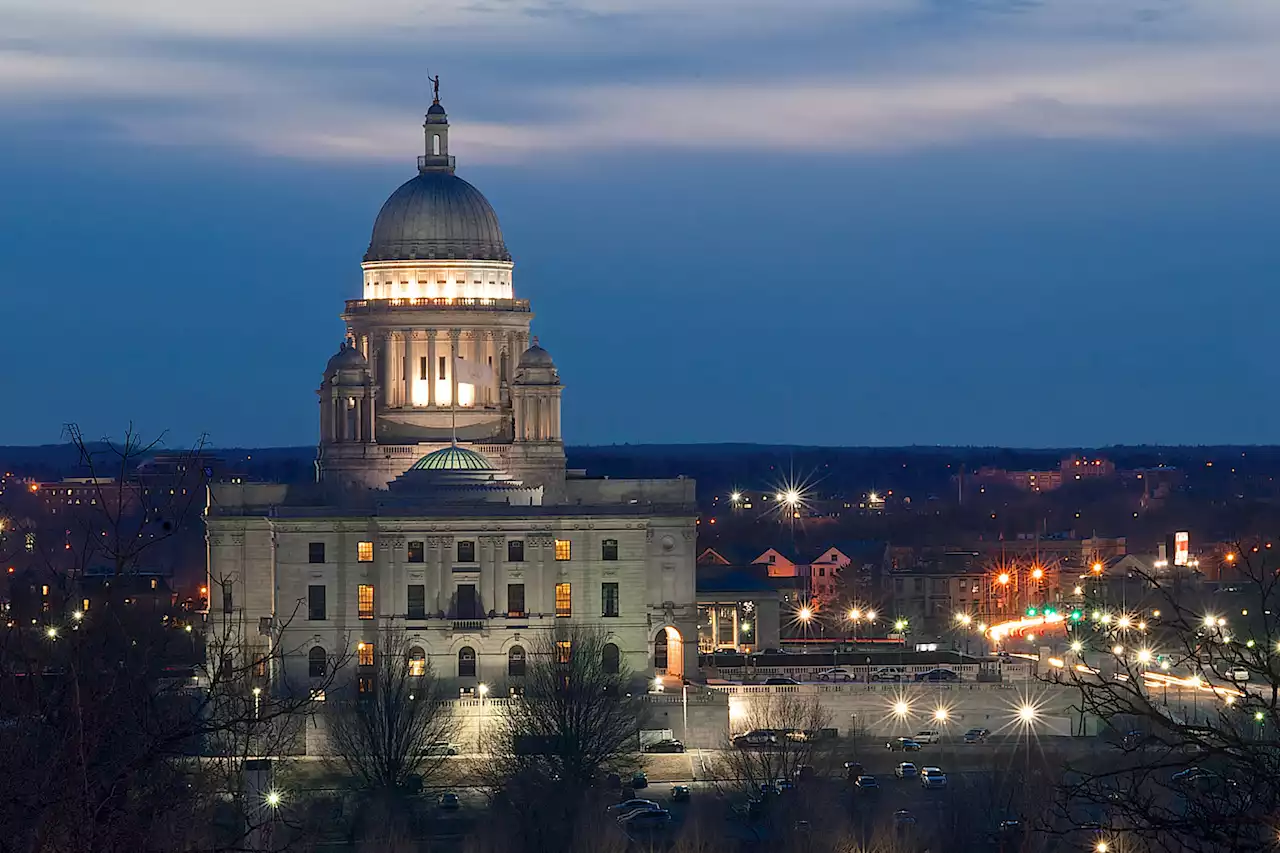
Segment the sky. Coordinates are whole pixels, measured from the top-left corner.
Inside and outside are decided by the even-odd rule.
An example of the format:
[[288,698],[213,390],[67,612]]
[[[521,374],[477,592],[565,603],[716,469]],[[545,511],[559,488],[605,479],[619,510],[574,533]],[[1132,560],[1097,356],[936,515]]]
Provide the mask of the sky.
[[572,444],[738,441],[822,445],[1062,445],[1277,443],[1279,366],[1271,326],[1280,306],[1280,5],[1272,0],[439,0],[310,1],[0,0],[0,288],[4,301],[1,444],[55,443],[70,420],[90,435],[119,434],[127,423],[180,444],[203,432],[218,446],[310,445],[317,437],[316,389],[325,362],[342,340],[342,300],[360,296],[360,263],[380,203],[415,171],[430,74],[439,74],[459,172],[493,202],[515,261],[515,292],[534,301],[535,329],[563,375],[565,439]]

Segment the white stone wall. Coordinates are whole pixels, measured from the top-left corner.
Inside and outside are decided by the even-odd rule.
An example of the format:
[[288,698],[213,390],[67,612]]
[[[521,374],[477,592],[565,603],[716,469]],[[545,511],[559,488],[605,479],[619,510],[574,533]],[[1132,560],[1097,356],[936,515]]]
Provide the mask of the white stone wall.
[[509,262],[450,260],[433,261],[422,260],[399,262],[367,262],[363,264],[364,299],[433,298],[513,299],[512,278],[513,264]]
[[[277,687],[299,692],[309,689],[308,654],[312,646],[323,646],[328,656],[354,655],[358,642],[378,643],[380,634],[390,628],[404,629],[411,646],[421,646],[438,676],[458,679],[458,651],[467,646],[477,653],[477,676],[458,680],[459,687],[484,682],[501,691],[507,680],[508,653],[515,644],[529,648],[536,634],[567,622],[606,629],[631,671],[652,675],[654,636],[670,624],[682,634],[684,673],[696,671],[696,624],[693,517],[561,517],[442,519],[223,517],[209,518],[211,582],[223,577],[233,584],[233,617],[245,620],[248,642],[255,642],[260,618],[274,616],[274,630],[285,656],[284,670],[275,674]],[[452,604],[459,583],[475,584],[484,619],[465,626]],[[326,619],[309,620],[307,587],[320,584],[326,588]],[[408,585],[424,584],[427,619],[408,619]],[[508,584],[525,584],[526,617],[508,617]],[[359,619],[357,589],[363,583],[375,588],[375,619]],[[619,616],[602,616],[602,583],[619,584]],[[572,617],[555,616],[555,585],[564,582],[571,584]],[[457,542],[475,541],[477,560],[469,563],[458,562]],[[211,583],[211,624],[220,624],[222,601],[215,584]],[[524,561],[508,562],[507,541],[524,541]],[[424,563],[408,563],[409,542],[424,542]],[[325,563],[309,563],[311,542],[325,543]],[[602,560],[603,541],[618,540],[618,560]],[[358,542],[373,543],[373,562],[358,562]],[[555,540],[570,542],[570,560],[555,560]]]

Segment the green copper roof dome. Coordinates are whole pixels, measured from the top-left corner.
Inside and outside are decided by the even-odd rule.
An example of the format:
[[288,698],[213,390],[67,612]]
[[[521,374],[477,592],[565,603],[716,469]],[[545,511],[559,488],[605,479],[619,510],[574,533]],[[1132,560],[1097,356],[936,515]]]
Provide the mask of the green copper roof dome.
[[434,451],[415,462],[409,470],[436,471],[491,471],[495,470],[492,464],[481,454],[466,448],[455,445]]

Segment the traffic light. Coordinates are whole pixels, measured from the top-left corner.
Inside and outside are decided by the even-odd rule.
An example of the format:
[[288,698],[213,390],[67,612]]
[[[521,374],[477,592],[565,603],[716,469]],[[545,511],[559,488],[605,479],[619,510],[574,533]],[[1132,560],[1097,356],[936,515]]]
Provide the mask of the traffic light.
[[1037,609],[1034,607],[1028,607],[1026,610],[1026,616],[1031,617],[1035,617],[1037,614]]
[[1077,621],[1081,620],[1083,615],[1081,610],[1073,610],[1070,614],[1070,619],[1073,621]]
[[1055,609],[1049,608],[1044,609],[1044,616],[1047,618],[1051,618],[1056,617],[1057,613]]

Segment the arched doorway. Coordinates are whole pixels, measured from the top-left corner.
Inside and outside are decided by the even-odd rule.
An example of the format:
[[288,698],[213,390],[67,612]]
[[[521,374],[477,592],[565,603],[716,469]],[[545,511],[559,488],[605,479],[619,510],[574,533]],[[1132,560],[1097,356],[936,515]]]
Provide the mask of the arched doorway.
[[684,675],[683,646],[682,636],[678,630],[671,626],[666,626],[657,633],[654,642],[654,666],[656,675],[664,675],[682,679]]

